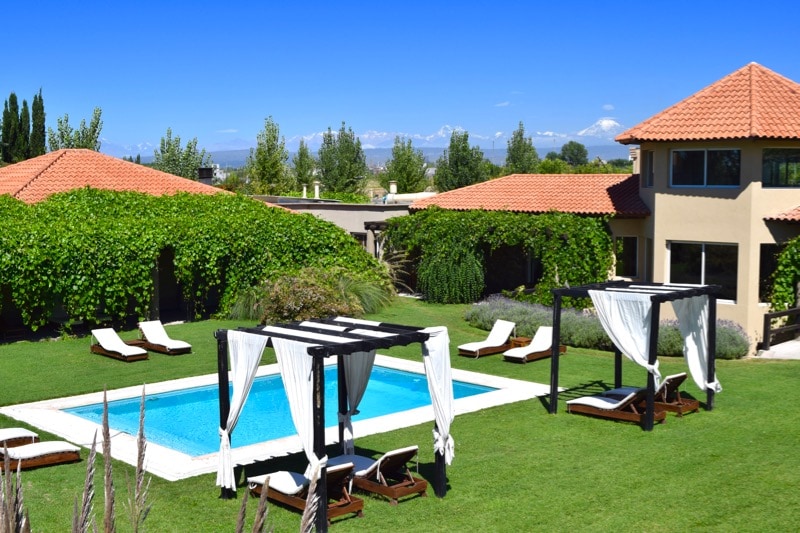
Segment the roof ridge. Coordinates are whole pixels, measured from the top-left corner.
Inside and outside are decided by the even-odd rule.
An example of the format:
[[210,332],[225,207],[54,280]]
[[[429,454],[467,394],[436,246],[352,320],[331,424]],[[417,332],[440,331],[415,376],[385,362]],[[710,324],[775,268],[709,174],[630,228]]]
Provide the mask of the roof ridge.
[[[23,192],[27,189],[38,179],[50,168],[59,160],[66,155],[68,149],[61,149],[50,153],[58,154],[51,161],[36,172],[30,180],[26,181],[25,185],[18,190],[15,194],[14,197],[18,199],[21,197]],[[63,152],[59,154],[58,152]]]

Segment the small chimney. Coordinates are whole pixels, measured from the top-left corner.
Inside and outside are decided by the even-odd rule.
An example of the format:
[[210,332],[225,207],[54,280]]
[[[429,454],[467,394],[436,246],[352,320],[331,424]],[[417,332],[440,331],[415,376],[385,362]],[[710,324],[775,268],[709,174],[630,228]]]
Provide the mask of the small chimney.
[[314,186],[314,198],[319,200],[320,196],[320,181],[316,180],[313,182]]
[[389,194],[397,194],[397,181],[390,181],[389,184]]
[[633,174],[640,174],[640,147],[630,147],[629,150],[629,160],[632,161],[633,170]]

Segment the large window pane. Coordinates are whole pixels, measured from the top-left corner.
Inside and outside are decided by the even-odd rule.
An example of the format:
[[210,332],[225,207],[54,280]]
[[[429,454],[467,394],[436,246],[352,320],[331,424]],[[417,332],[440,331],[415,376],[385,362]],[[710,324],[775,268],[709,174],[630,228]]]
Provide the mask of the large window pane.
[[704,186],[704,179],[705,152],[701,150],[676,150],[672,152],[672,184],[680,186]]
[[759,285],[759,302],[768,302],[770,295],[772,276],[777,267],[777,257],[783,246],[778,244],[762,243],[760,246]]
[[762,185],[765,187],[800,187],[800,149],[764,149],[762,157]]
[[710,285],[716,284],[722,286],[722,290],[719,296],[721,299],[736,300],[737,286],[737,260],[738,250],[737,246],[731,245],[719,245],[705,244],[705,272],[704,283]]
[[638,275],[637,262],[638,264],[638,241],[637,237],[617,237],[615,240],[616,264],[616,275],[621,277],[636,278]]
[[673,242],[670,247],[670,281],[674,283],[681,283],[702,284],[702,244],[678,243]]
[[740,150],[709,150],[707,153],[707,186],[738,186],[740,182]]

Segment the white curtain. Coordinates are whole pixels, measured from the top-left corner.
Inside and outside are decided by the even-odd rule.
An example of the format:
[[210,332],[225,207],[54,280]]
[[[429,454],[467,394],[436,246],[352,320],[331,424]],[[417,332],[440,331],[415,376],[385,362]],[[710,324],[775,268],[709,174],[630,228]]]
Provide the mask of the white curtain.
[[229,414],[224,428],[219,427],[220,443],[219,462],[216,482],[217,486],[231,489],[235,491],[234,469],[231,455],[230,434],[234,429],[238,421],[239,416],[252,386],[264,349],[268,341],[269,337],[265,335],[258,335],[232,330],[227,332],[228,348],[231,364],[230,371],[233,383],[233,392],[231,400]]
[[306,343],[274,337],[272,341],[289,405],[291,416],[309,463],[308,467],[305,473],[306,477],[310,477],[318,466],[320,460],[314,452],[313,387],[313,357],[308,354],[308,348],[314,344]]
[[358,413],[357,409],[367,387],[375,358],[375,350],[366,352],[356,352],[343,356],[344,362],[344,370],[349,409],[346,413],[339,413],[339,420],[344,426],[344,439],[343,446],[344,454],[354,454],[354,439],[352,423],[352,416]]
[[654,376],[656,389],[660,386],[661,376],[657,360],[653,365],[649,365],[649,343],[651,324],[652,303],[649,294],[628,292],[602,291],[589,290],[589,293],[603,328],[617,348],[628,358],[643,367]]
[[434,451],[444,456],[446,464],[450,465],[454,456],[454,441],[450,433],[450,428],[454,415],[452,376],[451,371],[449,347],[449,335],[446,327],[430,327],[421,331],[429,334],[429,338],[423,345],[423,358],[429,390],[435,415],[436,425],[433,431],[434,445]]
[[716,379],[712,382],[708,382],[708,334],[709,322],[708,295],[703,295],[672,301],[673,307],[678,319],[679,327],[684,340],[684,356],[693,380],[700,389],[705,391],[709,389],[719,393],[723,389]]

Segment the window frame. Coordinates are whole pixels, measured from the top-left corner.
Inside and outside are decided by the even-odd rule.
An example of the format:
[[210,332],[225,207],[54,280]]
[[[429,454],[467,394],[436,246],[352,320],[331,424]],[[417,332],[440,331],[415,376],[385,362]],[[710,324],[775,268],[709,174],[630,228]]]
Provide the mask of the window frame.
[[[796,153],[796,157],[800,159],[800,148],[790,147],[766,147],[762,149],[761,158],[761,182],[762,188],[773,189],[783,188],[792,189],[800,188],[800,179],[798,179],[796,184],[782,183],[774,183],[774,181],[768,184],[765,180],[766,173],[765,170],[765,158],[767,155],[767,151],[771,150],[788,152],[791,151]],[[800,166],[800,161],[797,161],[796,165]],[[784,160],[784,164],[788,164],[788,161]]]
[[[668,241],[669,249],[669,283],[686,283],[688,282],[676,281],[673,278],[673,245],[677,244],[682,245],[689,245],[700,246],[700,279],[698,283],[702,285],[708,284],[707,279],[707,255],[706,248],[707,246],[732,248],[735,252],[735,264],[734,279],[737,280],[733,288],[734,298],[727,298],[721,295],[719,301],[730,303],[736,303],[738,300],[738,282],[739,260],[739,243],[704,242],[677,240]],[[723,294],[725,288],[723,285]]]
[[643,150],[642,155],[641,170],[640,168],[642,187],[645,188],[654,188],[654,170],[655,166],[654,164],[655,154],[654,150]]
[[[615,263],[614,268],[615,276],[624,278],[639,279],[639,237],[634,235],[619,235],[614,237],[614,251]],[[633,273],[618,272],[619,260],[619,253],[617,245],[618,241],[622,241],[624,251],[626,248],[625,239],[633,239]],[[625,261],[621,262],[625,267]]]
[[[741,157],[741,149],[737,148],[730,148],[721,147],[717,148],[674,148],[670,150],[670,159],[669,163],[670,167],[669,174],[670,188],[680,188],[699,189],[703,188],[724,189],[735,189],[741,187],[741,174],[742,170]],[[709,184],[709,152],[734,152],[738,154],[738,175],[736,184]],[[675,152],[703,152],[703,184],[676,184],[674,180]]]

